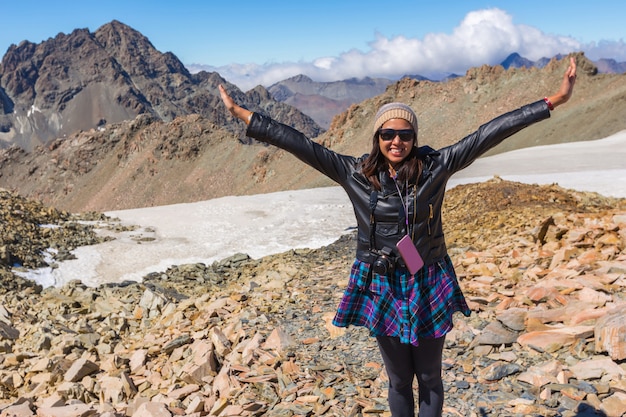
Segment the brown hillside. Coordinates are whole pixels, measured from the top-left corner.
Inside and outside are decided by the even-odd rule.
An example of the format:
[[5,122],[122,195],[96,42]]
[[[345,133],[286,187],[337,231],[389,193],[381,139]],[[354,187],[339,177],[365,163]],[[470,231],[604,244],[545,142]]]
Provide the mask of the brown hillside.
[[[29,153],[13,148],[0,152],[0,186],[57,207],[74,212],[92,210],[102,211],[197,201],[228,195],[241,195],[331,185],[330,181],[282,151],[256,143],[250,144],[199,115],[179,117],[171,122],[165,122],[143,115],[131,122],[124,122],[74,134]],[[366,153],[370,147],[370,125],[373,115],[380,105],[392,101],[401,101],[413,106],[420,120],[420,142],[438,148],[457,141],[496,115],[551,94],[558,88],[568,62],[554,60],[543,69],[514,69],[506,71],[501,66],[473,68],[463,77],[443,83],[405,79],[389,86],[385,93],[352,106],[345,112],[335,117],[329,131],[317,139],[338,152],[356,155]],[[492,152],[497,152],[529,146],[603,138],[626,128],[626,75],[598,74],[595,68],[582,54],[578,54],[579,76],[573,98],[554,112],[552,118],[522,131]],[[280,121],[286,116],[271,107],[263,110]]]

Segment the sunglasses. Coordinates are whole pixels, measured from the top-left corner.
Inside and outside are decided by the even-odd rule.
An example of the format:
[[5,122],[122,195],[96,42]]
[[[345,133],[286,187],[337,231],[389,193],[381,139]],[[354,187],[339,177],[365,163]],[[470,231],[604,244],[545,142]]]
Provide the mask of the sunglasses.
[[379,137],[384,141],[392,141],[397,135],[402,142],[409,142],[413,140],[415,136],[414,130],[410,129],[397,130],[391,129],[379,129],[377,133],[378,133]]

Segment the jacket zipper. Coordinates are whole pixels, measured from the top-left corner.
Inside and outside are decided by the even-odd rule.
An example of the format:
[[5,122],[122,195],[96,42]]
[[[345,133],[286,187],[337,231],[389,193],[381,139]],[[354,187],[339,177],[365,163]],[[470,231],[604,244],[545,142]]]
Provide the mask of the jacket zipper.
[[431,221],[434,217],[433,203],[429,203],[429,216],[427,224],[428,228],[428,232],[429,236],[432,234],[431,231]]

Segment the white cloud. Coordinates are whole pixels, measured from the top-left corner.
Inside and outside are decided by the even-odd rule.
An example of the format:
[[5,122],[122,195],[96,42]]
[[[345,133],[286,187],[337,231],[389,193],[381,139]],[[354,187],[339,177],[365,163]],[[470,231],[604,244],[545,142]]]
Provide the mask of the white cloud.
[[596,60],[602,58],[612,58],[619,62],[623,62],[626,61],[626,44],[623,39],[616,41],[601,41],[597,43],[586,44],[583,48],[587,57],[593,60]]
[[584,51],[590,59],[608,57],[626,61],[626,45],[623,41],[584,45],[572,38],[546,34],[534,27],[513,24],[511,16],[502,10],[494,8],[470,12],[452,33],[432,33],[425,36],[423,40],[397,36],[389,39],[377,33],[375,40],[370,43],[368,51],[350,50],[336,57],[321,57],[312,62],[231,65],[222,67],[206,67],[202,69],[216,72],[245,91],[260,84],[267,87],[277,82],[299,74],[304,74],[317,81],[332,81],[355,77],[359,78],[367,76],[397,79],[405,75],[421,74],[430,78],[443,73],[464,74],[468,68],[485,64],[494,65],[500,63],[510,54],[516,52],[526,58],[533,60],[571,52]]

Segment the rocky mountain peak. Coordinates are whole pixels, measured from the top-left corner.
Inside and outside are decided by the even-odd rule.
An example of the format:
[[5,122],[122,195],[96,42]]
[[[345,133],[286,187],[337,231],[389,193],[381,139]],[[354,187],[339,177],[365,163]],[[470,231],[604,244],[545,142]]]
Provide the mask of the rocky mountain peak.
[[[217,84],[227,82],[218,76],[192,75],[173,53],[160,53],[144,35],[115,19],[92,33],[85,29],[77,29],[68,35],[62,33],[39,44],[23,42],[18,46],[12,45],[0,63],[0,148],[16,145],[29,151],[75,132],[133,119],[139,114],[147,114],[164,121],[171,121],[180,116],[198,114],[220,124],[232,132],[243,136],[243,128],[229,117],[220,102]],[[286,104],[269,103],[299,115],[296,126],[314,138],[322,131],[313,120]],[[263,102],[251,102],[244,94],[242,103],[258,111],[267,105]],[[261,100],[275,101],[266,95]],[[228,85],[232,91],[237,87]]]
[[160,53],[153,45],[148,38],[132,28],[118,21],[114,20],[98,29],[95,33],[95,37],[102,46],[130,74],[148,78],[156,77],[168,73],[181,74],[190,78],[189,72],[178,58],[171,53]]
[[506,69],[511,68],[530,67],[535,66],[533,62],[527,59],[522,57],[517,53],[512,53],[500,64]]
[[139,55],[143,55],[147,52],[149,53],[156,50],[149,40],[143,35],[129,26],[117,20],[114,20],[102,26],[95,32],[95,36],[104,48],[110,51],[119,50],[139,52]]

